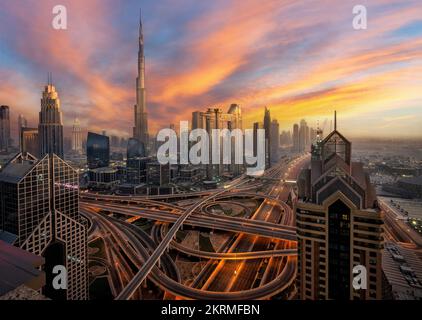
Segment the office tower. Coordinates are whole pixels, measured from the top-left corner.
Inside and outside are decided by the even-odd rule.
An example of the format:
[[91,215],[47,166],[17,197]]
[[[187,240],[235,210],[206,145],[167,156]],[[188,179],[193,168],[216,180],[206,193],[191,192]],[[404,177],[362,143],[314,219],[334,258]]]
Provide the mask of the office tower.
[[91,132],[88,132],[87,143],[87,163],[89,169],[94,169],[104,167],[108,167],[110,159],[110,148],[109,137]]
[[74,121],[74,123],[72,129],[72,143],[71,147],[72,151],[78,153],[82,153],[83,148],[82,145],[82,131],[81,129],[79,120],[76,118]]
[[[9,162],[0,173],[0,228],[3,234],[7,234],[9,242],[27,251],[45,258],[44,270],[46,275],[46,285],[43,289],[43,294],[53,299],[66,299],[73,300],[88,299],[88,271],[87,248],[87,233],[84,221],[79,213],[79,180],[77,172],[63,160],[54,154],[49,154],[38,160],[32,155],[19,153]],[[55,265],[64,265],[67,271],[67,290],[55,290],[52,286],[54,275],[51,271]]]
[[145,64],[144,47],[144,43],[142,23],[141,17],[140,16],[139,29],[139,37],[138,60],[138,76],[136,80],[136,104],[134,107],[134,118],[135,124],[133,130],[133,137],[137,139],[143,143],[146,148],[148,153],[149,147],[148,118],[146,104],[145,76]]
[[138,140],[134,138],[129,138],[127,146],[127,165],[126,182],[133,184],[137,184],[146,183],[146,172],[147,164],[150,160],[150,158],[146,156],[145,148],[143,143]]
[[70,137],[64,137],[63,142],[63,149],[65,154],[68,154],[72,149],[72,138]]
[[170,180],[170,165],[168,164],[161,164],[157,161],[151,161],[146,164],[146,169],[147,181],[148,185],[153,186],[166,186],[169,184]]
[[21,114],[19,114],[18,119],[18,129],[25,128],[28,126],[27,119]]
[[300,151],[299,144],[299,126],[298,124],[294,124],[293,129],[293,133],[292,137],[293,143],[293,150],[294,152],[298,152]]
[[292,139],[290,131],[284,131],[284,129],[280,135],[280,144],[284,146],[287,146],[292,144]]
[[9,107],[4,105],[3,104],[0,108],[0,151],[8,151],[10,146],[10,120]]
[[33,156],[38,158],[39,156],[39,140],[38,129],[36,128],[21,128],[20,133],[20,151],[25,154],[25,153],[29,153]]
[[265,108],[264,119],[263,126],[264,124],[265,136],[265,165],[266,169],[270,168],[271,166],[271,120],[270,111],[266,106]]
[[309,140],[310,139],[306,137],[309,135],[309,130],[306,122],[303,118],[300,122],[299,133],[299,152],[304,152],[306,149],[307,144]]
[[133,138],[129,138],[127,145],[127,159],[132,159],[141,157],[145,157],[146,155],[145,147],[143,143],[137,139]]
[[[221,108],[210,108],[205,112],[201,112],[197,111],[192,113],[192,129],[197,129],[201,128],[206,130],[210,137],[210,149],[209,154],[212,155],[212,129],[219,129],[221,130],[226,129],[231,130],[238,129],[243,130],[241,107],[236,104],[231,104],[226,114]],[[223,148],[222,137],[220,137],[220,152],[221,164],[212,164],[206,165],[207,179],[212,180],[222,176],[225,170],[225,165],[223,165]],[[243,164],[235,164],[235,141],[234,137],[231,137],[231,164],[226,166],[228,172],[234,175],[239,175],[244,169]]]
[[41,110],[39,113],[39,126],[38,126],[40,150],[39,152],[40,156],[44,156],[46,154],[53,153],[60,157],[63,157],[63,126],[62,115],[58,93],[52,83],[51,76],[50,76],[42,94],[41,105]]
[[192,123],[191,128],[192,130],[200,128],[205,128],[205,124],[203,123],[204,117],[204,113],[199,111],[196,111],[192,112]]
[[258,149],[257,145],[258,137],[258,129],[261,129],[263,125],[258,122],[254,122],[256,123],[253,123],[253,153],[254,157],[256,157],[258,152],[257,149]]
[[118,136],[113,135],[110,137],[110,141],[111,147],[115,148],[119,147],[119,143],[120,139]]
[[270,147],[271,151],[271,161],[276,163],[279,159],[279,155],[280,139],[279,124],[278,122],[275,118],[271,123],[270,134],[271,140],[270,138],[271,143]]
[[[295,206],[298,241],[298,286],[300,299],[380,299],[382,295],[382,271],[381,267],[383,243],[383,213],[378,206],[374,187],[370,184],[369,175],[363,170],[363,164],[351,161],[351,143],[338,131],[335,124],[334,130],[323,140],[312,146],[312,155],[310,168],[302,170],[298,180],[298,200]],[[353,268],[358,265],[365,266],[367,273],[367,289],[354,289],[352,282],[354,278]]]

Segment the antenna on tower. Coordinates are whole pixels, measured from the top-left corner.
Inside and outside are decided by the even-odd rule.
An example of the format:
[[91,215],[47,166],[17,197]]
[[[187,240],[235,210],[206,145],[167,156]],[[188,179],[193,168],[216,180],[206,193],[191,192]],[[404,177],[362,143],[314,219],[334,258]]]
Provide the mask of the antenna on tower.
[[337,114],[335,109],[334,114],[334,129],[336,132],[337,128]]

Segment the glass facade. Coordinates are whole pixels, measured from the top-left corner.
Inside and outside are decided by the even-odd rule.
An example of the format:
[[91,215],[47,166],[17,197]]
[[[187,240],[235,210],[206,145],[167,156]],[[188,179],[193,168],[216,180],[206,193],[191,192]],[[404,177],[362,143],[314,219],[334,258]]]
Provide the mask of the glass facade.
[[329,256],[329,264],[328,268],[329,272],[329,299],[337,299],[348,300],[350,296],[350,254],[351,250],[350,245],[350,214],[351,210],[340,200],[338,200],[329,207],[328,214],[329,215],[328,224]]
[[[79,188],[77,172],[63,160],[54,154],[46,156],[39,161],[21,154],[15,157],[0,173],[0,198],[1,202],[0,213],[0,228],[17,236],[14,244],[32,253],[44,256],[46,260],[45,266],[47,274],[52,265],[61,264],[66,267],[68,274],[68,288],[64,294],[66,299],[73,300],[88,299],[87,232],[83,219],[79,216]],[[52,262],[50,252],[57,247],[60,242],[63,252],[59,261],[55,257]],[[44,293],[52,292],[49,287],[52,282],[47,282]]]
[[144,157],[146,156],[145,152],[145,148],[143,143],[137,139],[135,138],[131,138],[128,140],[127,149],[127,160],[137,158]]
[[102,135],[96,134],[88,131],[87,144],[87,158],[88,168],[91,169],[106,167],[109,165],[110,155],[110,146],[109,137]]

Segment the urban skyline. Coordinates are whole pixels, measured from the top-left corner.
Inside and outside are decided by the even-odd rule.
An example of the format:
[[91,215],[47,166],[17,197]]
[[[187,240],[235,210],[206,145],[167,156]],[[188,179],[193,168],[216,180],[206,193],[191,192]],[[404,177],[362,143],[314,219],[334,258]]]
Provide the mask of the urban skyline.
[[[74,27],[72,20],[52,44],[46,83],[38,93],[37,109],[21,109],[26,100],[0,92],[0,270],[0,299],[19,299],[24,296],[57,300],[320,300],[422,300],[422,139],[415,133],[418,93],[409,70],[418,68],[420,50],[413,23],[415,4],[406,5],[390,0],[379,0],[368,8],[373,15],[394,8],[402,19],[383,29],[373,17],[371,21],[378,31],[354,29],[354,33],[369,32],[356,58],[336,53],[327,61],[318,54],[318,48],[326,53],[340,49],[330,41],[319,42],[319,36],[297,48],[294,39],[276,38],[278,29],[269,18],[288,13],[324,12],[318,6],[305,8],[296,2],[268,0],[258,7],[256,0],[225,2],[226,13],[215,14],[215,4],[196,5],[190,3],[183,20],[196,30],[190,57],[182,56],[166,74],[170,82],[156,83],[169,62],[157,65],[162,57],[171,62],[172,52],[153,52],[172,40],[169,33],[157,43],[150,25],[160,28],[151,16],[157,8],[150,3],[127,14],[124,25],[128,27],[135,12],[139,12],[135,38],[130,31],[123,35],[138,45],[128,59],[123,58],[131,45],[113,47],[113,59],[105,49],[103,60],[90,60],[107,39],[120,40],[122,27],[101,25],[106,33],[90,45],[91,56],[84,58],[73,50],[59,62],[54,59],[77,33],[65,34]],[[87,35],[78,39],[82,50],[92,38],[91,28],[117,2],[110,0],[83,25]],[[299,50],[275,69],[254,55],[269,49],[263,57]],[[12,60],[9,50],[0,59],[0,71],[23,71]],[[358,138],[368,129],[371,139],[392,138],[385,132],[376,129],[391,123],[388,133],[401,140],[401,144]],[[315,22],[289,21],[286,32],[309,31]],[[387,37],[379,43],[368,42],[371,37],[404,28],[408,37]],[[300,55],[312,47],[318,73],[305,75],[309,61]],[[326,32],[344,17],[341,12],[326,24],[322,16],[315,20]],[[210,20],[202,19],[200,24],[191,23],[206,14],[211,17],[210,38],[204,38],[201,29]],[[69,16],[79,5],[78,1],[59,6]],[[252,25],[248,39],[238,39],[240,30]],[[242,19],[224,24],[234,9]],[[298,68],[282,77],[275,74],[292,65]],[[0,4],[19,17],[21,8]],[[66,63],[73,63],[74,78],[70,82]],[[340,43],[345,41],[339,32],[330,35]],[[409,103],[409,107],[397,115],[398,105]],[[371,112],[378,118],[365,127]],[[205,59],[185,64],[197,54]],[[134,8],[129,1],[118,13]],[[34,50],[26,68],[38,58]],[[72,81],[81,79],[87,92]],[[16,140],[11,133],[11,126],[18,128]],[[38,42],[39,50],[45,50],[45,41]],[[25,97],[33,85],[20,92]],[[124,78],[133,75],[130,87]],[[383,50],[390,45],[398,51]]]
[[[2,21],[8,25],[8,34],[2,34],[6,48],[0,60],[3,83],[0,97],[5,105],[14,105],[13,119],[21,113],[27,115],[29,123],[36,121],[34,114],[38,99],[37,94],[47,70],[56,74],[55,82],[61,94],[66,127],[70,128],[74,118],[79,117],[82,127],[97,131],[112,127],[115,135],[132,136],[134,95],[133,80],[137,75],[132,65],[136,62],[134,41],[138,36],[138,19],[133,16],[141,4],[148,13],[144,18],[144,40],[148,45],[146,49],[146,85],[148,92],[148,109],[152,133],[171,122],[190,119],[190,113],[200,105],[206,107],[239,103],[246,113],[244,127],[251,127],[263,106],[268,106],[279,121],[281,129],[289,128],[298,118],[306,117],[311,124],[329,117],[335,109],[342,113],[344,130],[348,136],[405,137],[420,137],[422,134],[416,120],[420,114],[420,79],[419,75],[421,49],[418,37],[421,27],[418,21],[420,5],[418,1],[383,1],[368,2],[368,30],[353,30],[351,23],[353,16],[351,3],[328,3],[338,14],[333,18],[330,10],[316,0],[309,5],[316,14],[312,16],[301,3],[291,4],[268,1],[257,10],[255,0],[241,3],[217,1],[199,6],[189,2],[173,10],[164,9],[147,2],[127,1],[124,6],[114,1],[102,2],[98,11],[88,9],[97,5],[92,0],[86,10],[79,10],[81,2],[73,1],[68,5],[71,27],[58,33],[48,25],[49,1],[38,4],[32,19],[25,19],[23,10],[29,6],[15,7],[13,3],[2,3]],[[252,45],[267,37],[272,38],[269,49],[262,45]],[[251,34],[247,38],[237,36],[247,30]],[[20,43],[13,36],[17,31],[20,35]],[[158,13],[168,18],[157,21]],[[216,52],[211,48],[217,45],[222,48]],[[38,56],[39,51],[46,52],[47,56]],[[256,12],[255,16],[249,20],[250,12]],[[120,9],[111,12],[113,5]]]

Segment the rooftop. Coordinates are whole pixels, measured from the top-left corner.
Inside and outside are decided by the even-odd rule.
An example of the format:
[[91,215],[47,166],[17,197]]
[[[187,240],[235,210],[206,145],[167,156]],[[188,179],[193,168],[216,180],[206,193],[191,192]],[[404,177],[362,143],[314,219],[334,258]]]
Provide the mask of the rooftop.
[[44,264],[44,258],[33,254],[0,240],[0,296],[1,296],[23,285],[33,289],[37,290],[43,286],[45,282],[45,274],[37,269]]

